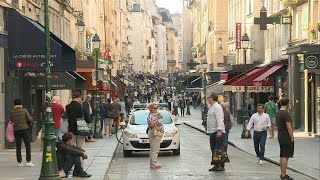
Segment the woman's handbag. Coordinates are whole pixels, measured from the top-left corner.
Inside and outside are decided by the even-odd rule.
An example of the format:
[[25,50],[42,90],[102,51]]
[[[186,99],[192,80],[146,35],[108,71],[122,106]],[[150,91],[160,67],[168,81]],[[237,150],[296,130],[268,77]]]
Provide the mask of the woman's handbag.
[[89,129],[88,125],[84,119],[77,118],[76,120],[77,124],[77,134],[79,135],[86,136],[90,136],[91,134],[90,127]]
[[153,134],[155,136],[159,135],[158,134],[158,129],[156,123],[153,128],[152,126]]
[[14,124],[13,122],[9,121],[7,125],[6,134],[6,138],[8,142],[13,142],[15,141],[14,130],[13,126]]

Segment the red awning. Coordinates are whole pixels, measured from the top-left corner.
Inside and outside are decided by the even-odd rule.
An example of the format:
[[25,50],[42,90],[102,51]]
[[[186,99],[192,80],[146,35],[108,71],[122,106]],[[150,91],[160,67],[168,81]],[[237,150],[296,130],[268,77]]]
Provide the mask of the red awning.
[[[245,73],[242,73],[228,80],[223,84],[226,85],[230,85],[235,82],[242,78],[242,76],[243,78]],[[248,73],[254,70],[255,68],[251,69],[248,71]]]
[[[268,65],[267,67],[263,67],[254,69],[251,71],[247,73],[248,84],[246,85],[251,86],[271,86],[273,85],[273,81],[271,81],[271,79],[267,81],[263,81],[255,82],[253,80],[260,76],[269,70],[270,68]],[[236,81],[230,84],[233,86],[244,86],[245,74],[243,74],[241,78],[240,78]]]
[[255,79],[252,81],[262,81],[271,75],[275,72],[277,71],[285,65],[285,63],[280,63],[276,64],[273,66],[268,70],[266,72],[259,76]]

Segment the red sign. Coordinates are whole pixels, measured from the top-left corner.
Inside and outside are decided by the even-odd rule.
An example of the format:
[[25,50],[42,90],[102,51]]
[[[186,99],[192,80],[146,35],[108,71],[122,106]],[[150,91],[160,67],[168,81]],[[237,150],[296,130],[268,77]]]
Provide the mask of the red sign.
[[236,23],[236,49],[241,49],[241,23]]
[[106,62],[109,58],[110,54],[110,48],[107,48],[104,54],[104,60],[106,60]]

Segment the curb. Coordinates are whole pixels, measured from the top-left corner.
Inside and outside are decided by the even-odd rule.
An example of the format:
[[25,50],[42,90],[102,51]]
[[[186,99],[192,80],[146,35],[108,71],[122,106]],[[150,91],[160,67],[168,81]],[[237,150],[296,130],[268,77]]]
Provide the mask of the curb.
[[108,165],[107,169],[105,173],[104,179],[107,178],[109,180],[110,179],[109,174],[106,173],[108,172],[110,168],[114,157],[117,151],[119,145],[119,141],[117,141],[116,147],[112,155],[110,163]]
[[[317,180],[317,178],[307,174],[294,168],[288,167],[286,168],[292,171],[306,176],[315,180]],[[185,122],[182,124],[184,124],[188,126],[201,132],[206,134],[204,130],[196,127],[192,125]],[[238,147],[233,143],[230,141],[228,141],[228,145],[229,144],[234,147],[242,151],[243,152],[244,152],[253,156],[254,156],[253,154],[249,153],[246,151]],[[280,163],[269,158],[265,157],[265,159],[266,161],[276,165],[280,166]]]

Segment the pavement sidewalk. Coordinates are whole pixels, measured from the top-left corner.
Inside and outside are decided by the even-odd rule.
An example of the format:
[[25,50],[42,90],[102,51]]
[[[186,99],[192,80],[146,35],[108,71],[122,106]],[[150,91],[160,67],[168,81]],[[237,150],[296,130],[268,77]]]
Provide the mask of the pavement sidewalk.
[[[106,137],[103,139],[96,139],[95,138],[96,142],[85,142],[84,149],[90,158],[84,161],[84,170],[93,175],[89,180],[103,180],[106,173],[112,161],[113,155],[117,148],[118,142],[115,136],[111,137]],[[35,180],[39,178],[40,173],[41,169],[42,157],[42,153],[40,150],[40,144],[39,140],[32,143],[32,162],[37,166],[33,167],[17,167],[17,165],[15,153],[15,149],[7,149],[1,152],[0,153],[0,180]],[[25,151],[23,148],[22,152],[23,160],[23,164],[25,164]],[[72,179],[81,179],[75,177]],[[21,145],[24,147],[24,144]]]
[[[299,172],[316,179],[320,179],[320,139],[317,137],[311,137],[306,134],[302,132],[294,132],[295,140],[295,147],[294,158],[290,159],[288,165],[290,169]],[[229,143],[242,150],[252,155],[256,156],[252,139],[241,139],[242,124],[237,124],[235,121],[229,135]],[[280,150],[277,138],[267,139],[265,156],[268,161],[278,164],[279,160],[279,154]],[[185,124],[198,130],[204,132],[204,127],[202,126],[201,113],[200,109],[191,109],[191,116],[187,116],[183,118],[180,118]]]

